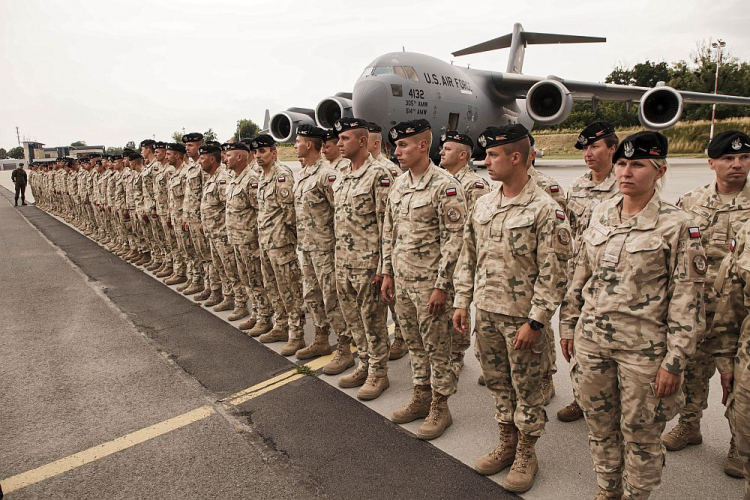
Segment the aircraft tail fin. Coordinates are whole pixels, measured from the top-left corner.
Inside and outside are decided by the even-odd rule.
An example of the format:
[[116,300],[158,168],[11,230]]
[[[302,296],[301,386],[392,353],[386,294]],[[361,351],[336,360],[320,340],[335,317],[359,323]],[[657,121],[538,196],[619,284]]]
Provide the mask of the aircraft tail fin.
[[530,44],[556,44],[579,43],[593,43],[606,42],[606,38],[596,37],[543,33],[525,32],[521,24],[516,22],[512,33],[451,53],[455,57],[505,48],[511,49],[506,72],[520,74],[522,70],[525,51],[526,46]]

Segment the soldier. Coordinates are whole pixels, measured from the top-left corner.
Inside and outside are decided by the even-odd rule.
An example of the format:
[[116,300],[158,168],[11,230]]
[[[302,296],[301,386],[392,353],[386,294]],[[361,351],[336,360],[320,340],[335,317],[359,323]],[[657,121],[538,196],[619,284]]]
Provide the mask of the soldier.
[[[574,255],[576,255],[583,233],[588,226],[592,211],[600,203],[620,193],[617,187],[612,158],[619,143],[614,126],[607,122],[594,122],[585,128],[579,135],[574,147],[583,151],[583,158],[590,171],[573,181],[568,190],[566,213],[569,219],[573,235]],[[573,422],[583,417],[583,411],[575,400],[572,403],[558,411],[557,418],[564,422]],[[571,259],[568,267],[569,279],[573,276],[574,260]]]
[[676,414],[684,399],[680,387],[682,373],[705,327],[705,320],[702,289],[708,265],[701,243],[701,232],[684,212],[659,198],[658,183],[667,170],[667,139],[657,132],[641,132],[625,138],[614,154],[615,169],[621,194],[595,207],[578,253],[571,285],[565,297],[560,316],[561,347],[565,359],[571,362],[571,372],[576,399],[582,407],[589,430],[589,442],[600,491],[597,499],[624,498],[645,499],[659,486],[665,458],[661,439],[666,423]]
[[381,236],[388,194],[392,180],[391,174],[381,165],[376,163],[367,150],[368,140],[367,121],[354,118],[342,118],[333,126],[338,136],[338,147],[344,157],[350,161],[350,165],[340,171],[334,185],[334,226],[336,239],[335,264],[338,296],[347,326],[348,333],[339,336],[337,351],[330,363],[322,371],[327,374],[338,374],[355,364],[350,349],[352,336],[358,350],[359,366],[351,374],[342,376],[337,383],[342,388],[360,387],[356,397],[365,400],[376,399],[389,385],[387,370],[388,353],[387,320],[387,308],[380,296],[382,277],[381,267],[382,263]]
[[421,418],[426,419],[415,433],[420,439],[430,440],[439,437],[453,423],[447,400],[456,390],[457,374],[452,365],[450,321],[452,314],[453,274],[462,244],[462,234],[466,216],[466,205],[463,189],[457,179],[435,166],[429,156],[432,140],[432,132],[428,120],[419,119],[398,124],[389,131],[389,140],[395,147],[398,161],[407,171],[395,181],[389,196],[383,231],[383,281],[381,292],[386,303],[396,301],[396,308],[410,356],[413,375],[413,394],[406,406],[393,412],[392,419],[395,423],[406,423]]
[[24,169],[24,164],[25,163],[21,162],[16,169],[14,169],[11,175],[11,180],[14,184],[15,188],[15,206],[18,206],[18,200],[20,195],[23,207],[26,205],[25,200],[25,191],[27,183],[27,175]]
[[350,161],[346,158],[342,156],[338,146],[338,133],[333,129],[327,129],[325,139],[321,148],[321,153],[330,166],[337,171],[342,171],[350,165]]
[[257,161],[263,172],[258,185],[258,230],[261,253],[261,268],[268,295],[271,300],[276,315],[274,329],[260,336],[259,340],[264,343],[287,341],[280,352],[285,356],[291,356],[305,346],[303,327],[305,318],[302,312],[302,297],[301,276],[296,251],[297,237],[293,190],[294,178],[290,169],[278,161],[276,143],[270,135],[262,134],[252,141]]
[[346,325],[337,297],[334,258],[335,239],[334,232],[333,184],[336,180],[338,175],[336,171],[321,160],[320,152],[326,131],[317,127],[302,124],[297,131],[295,150],[302,166],[294,192],[297,225],[298,247],[301,257],[305,301],[315,323],[315,339],[312,344],[296,353],[297,359],[307,359],[331,353],[329,337],[331,327],[337,337],[345,335]]
[[227,188],[226,213],[226,228],[229,243],[233,246],[239,275],[243,285],[249,289],[253,297],[251,317],[239,325],[240,329],[255,337],[269,332],[273,327],[271,318],[273,314],[263,281],[260,259],[257,216],[258,207],[257,194],[260,179],[251,165],[256,165],[253,152],[243,141],[226,144],[226,160],[228,168],[234,173]]
[[184,144],[178,143],[170,143],[165,145],[165,161],[175,169],[169,178],[167,187],[168,197],[169,213],[168,227],[173,228],[175,236],[175,246],[172,253],[174,265],[173,272],[169,277],[165,278],[164,283],[170,285],[175,285],[187,283],[186,268],[191,257],[192,247],[190,243],[189,234],[184,230],[183,221],[183,207],[185,187],[184,180],[187,167],[185,160],[186,149]]
[[129,154],[130,167],[133,171],[133,175],[131,181],[133,204],[135,211],[132,221],[135,238],[141,258],[132,262],[136,265],[143,266],[149,266],[152,262],[152,256],[150,247],[148,242],[153,238],[150,232],[150,227],[147,223],[146,206],[144,202],[144,196],[142,176],[144,168],[143,157],[139,152],[134,152]]
[[164,142],[159,141],[154,144],[154,169],[155,173],[153,184],[155,209],[151,213],[151,218],[162,228],[160,233],[163,237],[164,266],[156,271],[154,275],[158,278],[167,278],[178,272],[181,267],[184,275],[184,257],[177,242],[176,230],[171,221],[170,200],[170,187],[171,179],[175,172],[175,167],[166,160],[166,146]]
[[550,321],[563,296],[567,282],[565,266],[571,255],[570,230],[563,211],[538,186],[533,176],[528,173],[530,148],[527,130],[521,124],[487,128],[479,137],[477,144],[486,151],[486,163],[491,180],[503,182],[500,188],[478,199],[464,233],[464,243],[455,280],[456,290],[454,327],[466,336],[468,329],[468,310],[472,300],[476,308],[475,327],[481,365],[487,386],[494,396],[501,440],[493,450],[476,461],[475,468],[481,475],[495,474],[513,464],[502,487],[515,492],[524,492],[531,488],[539,468],[535,450],[536,442],[543,433],[547,419],[543,404],[542,382],[548,359]]
[[143,224],[148,228],[147,230],[150,237],[147,242],[152,258],[152,262],[145,268],[149,271],[154,272],[164,267],[164,235],[162,226],[157,218],[153,217],[153,212],[155,211],[156,203],[154,196],[154,178],[159,172],[162,166],[156,159],[154,146],[157,142],[151,139],[148,139],[140,142],[140,152],[144,159],[144,167],[141,173],[141,187],[143,195],[143,212],[141,218]]
[[[740,131],[729,131],[718,134],[708,146],[709,165],[716,175],[714,182],[685,194],[678,202],[678,206],[686,212],[700,230],[702,243],[707,255],[708,263],[706,282],[711,284],[715,281],[720,264],[729,251],[730,243],[744,223],[750,218],[750,185],[746,182],[750,168],[750,137]],[[709,381],[716,369],[716,362],[703,348],[700,340],[695,353],[689,360],[684,373],[683,392],[685,396],[685,406],[680,410],[679,423],[663,437],[664,446],[670,451],[680,450],[686,446],[703,443],[700,426],[703,410],[708,407]],[[724,465],[725,474],[735,477],[742,478],[742,469],[733,438]],[[706,324],[710,326],[707,335],[715,336],[710,332],[717,300],[711,286],[706,286],[705,292]]]

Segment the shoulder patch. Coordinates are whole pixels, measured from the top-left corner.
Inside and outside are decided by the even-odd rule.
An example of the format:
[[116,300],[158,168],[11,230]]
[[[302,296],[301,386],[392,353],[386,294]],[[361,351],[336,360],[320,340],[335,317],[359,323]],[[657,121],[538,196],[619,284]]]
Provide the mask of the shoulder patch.
[[730,252],[734,252],[734,251],[736,247],[736,242],[737,244],[736,238],[734,239],[732,239],[730,243],[729,250]]
[[456,196],[457,194],[457,189],[453,187],[449,187],[451,188],[447,188],[446,191],[445,190],[447,196]]
[[329,174],[327,177],[328,181],[330,182],[334,182],[337,178],[338,177],[334,174]]
[[219,179],[219,184],[221,185],[226,184],[226,180],[222,180],[224,179],[220,180]]
[[560,209],[556,209],[555,211],[555,215],[557,219],[563,220],[565,219],[565,215],[564,211]]
[[277,179],[278,182],[280,183],[284,183],[286,180],[285,176],[279,176]]
[[384,177],[380,179],[380,186],[383,187],[387,187],[391,185],[391,183],[390,179]]
[[549,186],[549,188],[551,193],[558,193],[560,190],[560,188],[558,184],[553,184]]
[[701,233],[699,227],[690,227],[689,226],[688,231],[690,238],[699,238],[701,237]]
[[258,183],[256,182],[253,183],[251,183],[250,186],[252,189],[257,189],[258,187]]
[[485,184],[481,182],[475,182],[475,188],[479,189],[483,189],[485,188]]

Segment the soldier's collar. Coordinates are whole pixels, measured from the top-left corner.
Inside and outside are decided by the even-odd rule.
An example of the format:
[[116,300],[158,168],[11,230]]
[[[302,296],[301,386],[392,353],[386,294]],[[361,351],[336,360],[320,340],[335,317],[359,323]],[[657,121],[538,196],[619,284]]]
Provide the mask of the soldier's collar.
[[[467,162],[454,176],[457,180],[461,181],[466,174],[472,171]],[[447,168],[446,171],[447,173]]]
[[[607,178],[599,184],[595,184],[592,188],[592,190],[601,191],[610,191],[617,181],[615,173],[614,168],[613,168]],[[593,175],[591,175],[591,179],[593,183]]]
[[[651,199],[640,213],[634,216],[622,225],[624,227],[641,230],[653,229],[657,224],[660,212],[661,200],[659,193],[656,190]],[[623,195],[621,194],[613,200],[615,200],[612,207],[609,212],[609,225],[615,227],[621,225],[619,214],[619,208],[623,202]]]
[[368,157],[360,168],[353,172],[350,167],[347,173],[347,176],[353,178],[357,178],[361,177],[368,171],[370,166],[375,163],[374,159],[370,153]]

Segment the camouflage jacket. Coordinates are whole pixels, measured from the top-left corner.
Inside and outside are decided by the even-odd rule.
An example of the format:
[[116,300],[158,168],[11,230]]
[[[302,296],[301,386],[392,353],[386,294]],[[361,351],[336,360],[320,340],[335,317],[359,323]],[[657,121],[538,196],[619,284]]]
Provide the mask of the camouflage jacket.
[[131,210],[135,210],[135,199],[134,180],[138,173],[133,170],[129,168],[124,168],[122,172],[122,176],[125,190],[126,194],[126,208]]
[[391,175],[385,167],[376,163],[370,155],[361,167],[352,173],[350,166],[341,171],[333,185],[334,195],[334,209],[336,244],[335,253],[336,265],[352,269],[376,269],[377,274],[381,274],[381,237],[389,190],[393,180]]
[[685,213],[675,206],[664,202],[656,192],[644,209],[638,214],[622,222],[620,214],[623,198],[619,195],[600,204],[594,211],[589,227],[583,234],[581,247],[576,259],[572,282],[563,302],[560,318],[560,337],[566,339],[582,336],[598,343],[602,348],[637,351],[655,360],[664,356],[661,366],[673,374],[681,374],[705,329],[705,315],[703,301],[703,285],[708,266],[699,235]]
[[335,249],[333,197],[333,191],[332,186],[339,174],[320,159],[312,165],[303,167],[299,174],[299,178],[294,190],[295,205],[297,225],[298,249],[304,251],[330,252]]
[[55,190],[61,193],[67,193],[67,178],[68,174],[64,169],[56,170],[55,177]]
[[483,179],[473,171],[469,165],[467,164],[458,171],[454,176],[460,183],[464,190],[467,206],[470,210],[474,206],[478,198],[485,194],[489,193],[492,189],[489,183]]
[[185,192],[185,177],[188,167],[187,163],[183,162],[174,172],[169,179],[168,186],[168,198],[171,217],[174,225],[178,225],[182,223],[183,219],[183,211]]
[[226,169],[222,168],[218,168],[214,174],[209,176],[203,186],[202,196],[200,209],[204,233],[207,237],[213,239],[222,238],[226,236],[226,229],[225,225],[226,217],[226,210],[227,190],[230,179],[230,177]]
[[204,179],[204,172],[197,162],[192,161],[187,164],[184,180],[183,219],[186,222],[191,222],[196,223],[201,221],[201,215],[200,210]]
[[257,216],[259,241],[261,248],[266,249],[280,248],[290,245],[296,245],[297,241],[296,219],[293,194],[294,178],[291,170],[277,160],[271,167],[268,173],[261,176],[258,185],[257,197],[258,201],[258,211]]
[[175,167],[169,164],[164,164],[159,167],[159,170],[154,177],[153,182],[153,187],[155,207],[158,216],[165,217],[170,215],[170,181],[175,172]]
[[392,176],[394,180],[401,175],[404,171],[397,165],[393,162],[387,158],[381,153],[381,154],[374,159],[375,162],[380,164],[388,169]]
[[329,162],[324,159],[324,162],[329,166],[338,172],[341,172],[350,167],[351,163],[349,159],[342,157],[344,156],[340,156],[333,162]]
[[226,227],[229,243],[237,245],[246,244],[251,246],[255,249],[259,247],[258,238],[258,230],[257,215],[258,207],[257,194],[259,182],[259,177],[249,164],[242,172],[231,179],[227,188],[226,213]]
[[150,214],[150,212],[156,208],[156,204],[154,188],[154,180],[163,167],[161,163],[154,159],[147,165],[145,165],[141,175],[144,211]]
[[576,243],[589,224],[592,212],[599,203],[611,198],[619,193],[614,167],[602,183],[596,184],[590,171],[574,180],[568,190],[566,211]]
[[81,168],[70,173],[67,179],[67,187],[69,195],[75,199],[73,200],[78,200],[78,194],[79,196],[78,187],[78,178],[82,170]]
[[102,205],[109,206],[108,188],[110,179],[113,171],[106,169],[103,173],[99,175],[97,182],[98,196],[98,202]]
[[562,188],[552,177],[539,171],[532,165],[528,170],[529,175],[532,177],[540,188],[553,198],[564,211],[567,204],[564,190]]
[[515,317],[532,319],[549,326],[551,318],[564,296],[567,283],[566,264],[571,255],[571,233],[563,212],[556,203],[540,189],[531,177],[521,192],[504,206],[502,185],[477,200],[463,234],[464,243],[461,252],[455,279],[456,294],[454,307],[468,309],[473,300],[476,307],[486,311]]
[[451,174],[435,166],[430,160],[429,167],[413,187],[411,171],[395,179],[389,195],[382,236],[383,261],[382,274],[393,276],[395,280],[427,282],[442,290],[452,290],[453,274],[462,245],[462,235],[466,217],[466,202],[461,185]]
[[136,211],[139,215],[145,212],[144,198],[142,177],[143,169],[140,171],[133,170],[133,175],[131,181],[131,187],[133,194],[133,205]]
[[127,200],[127,186],[128,180],[126,171],[122,170],[113,175],[113,183],[112,198],[113,208],[120,210],[124,210],[129,208]]

